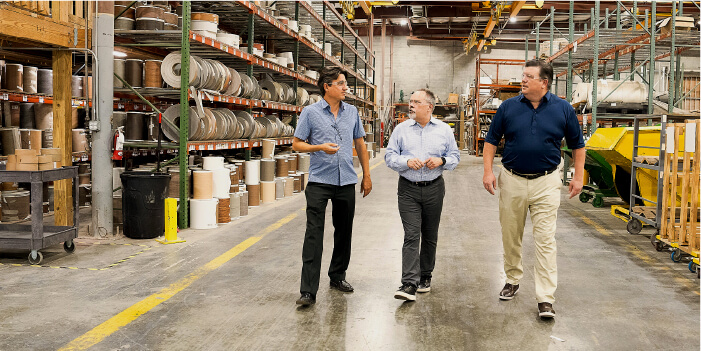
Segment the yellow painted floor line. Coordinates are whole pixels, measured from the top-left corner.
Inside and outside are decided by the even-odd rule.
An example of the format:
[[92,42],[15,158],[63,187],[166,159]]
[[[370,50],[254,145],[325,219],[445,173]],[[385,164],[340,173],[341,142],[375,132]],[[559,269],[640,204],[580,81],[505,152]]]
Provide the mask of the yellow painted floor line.
[[100,342],[123,327],[127,325],[160,304],[168,300],[175,295],[212,271],[218,268],[259,241],[266,235],[297,217],[299,212],[295,212],[285,217],[264,229],[256,236],[251,237],[247,239],[233,248],[194,271],[183,278],[158,292],[149,296],[124,310],[118,314],[62,347],[58,351],[79,350],[84,350],[89,348]]

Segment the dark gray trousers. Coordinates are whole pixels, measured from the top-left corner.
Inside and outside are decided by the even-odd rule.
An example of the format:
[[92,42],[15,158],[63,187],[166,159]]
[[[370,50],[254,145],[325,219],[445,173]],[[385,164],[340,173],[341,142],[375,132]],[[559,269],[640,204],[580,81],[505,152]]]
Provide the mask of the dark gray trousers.
[[398,184],[398,206],[404,229],[405,234],[402,252],[402,284],[409,283],[417,286],[421,278],[431,278],[435,264],[437,237],[445,192],[445,183],[442,178],[425,187],[419,187],[400,177]]
[[355,185],[338,186],[309,182],[305,191],[307,203],[306,211],[307,219],[306,229],[302,253],[303,266],[302,267],[300,293],[309,292],[316,296],[318,290],[320,277],[326,209],[329,199],[332,204],[332,220],[334,228],[334,246],[328,274],[332,281],[343,280],[350,261],[352,228],[355,208]]

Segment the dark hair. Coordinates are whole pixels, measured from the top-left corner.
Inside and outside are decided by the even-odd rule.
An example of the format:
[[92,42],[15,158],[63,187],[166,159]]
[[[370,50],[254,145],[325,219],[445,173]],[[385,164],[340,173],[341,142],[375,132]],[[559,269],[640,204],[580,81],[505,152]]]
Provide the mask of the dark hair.
[[324,84],[330,84],[336,79],[337,79],[340,74],[344,74],[345,76],[345,71],[339,67],[332,66],[330,67],[325,67],[321,70],[317,85],[321,92],[321,95],[324,96],[326,92],[325,87],[324,89]]
[[418,92],[420,91],[425,93],[427,102],[432,105],[433,108],[435,108],[436,102],[435,94],[431,91],[428,89],[418,89],[418,90],[414,92]]
[[543,60],[537,59],[533,59],[526,62],[525,67],[540,67],[540,79],[547,79],[548,83],[548,90],[551,86],[553,81],[553,69],[552,65]]

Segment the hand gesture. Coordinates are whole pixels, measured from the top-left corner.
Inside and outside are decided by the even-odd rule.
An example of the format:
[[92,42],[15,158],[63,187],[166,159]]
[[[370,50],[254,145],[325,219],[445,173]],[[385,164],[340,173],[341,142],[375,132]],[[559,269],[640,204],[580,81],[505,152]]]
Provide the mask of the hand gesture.
[[486,190],[493,195],[495,195],[495,191],[497,186],[496,181],[495,175],[491,171],[489,172],[485,172],[484,176],[483,177],[483,185]]
[[432,157],[423,162],[430,170],[432,170],[442,165],[443,165],[442,159],[438,157]]
[[425,162],[418,159],[419,158],[414,158],[407,161],[407,166],[412,169],[417,170],[418,170],[425,166]]
[[331,155],[336,153],[339,149],[339,148],[338,144],[332,143],[326,143],[320,145],[322,151],[326,153]]

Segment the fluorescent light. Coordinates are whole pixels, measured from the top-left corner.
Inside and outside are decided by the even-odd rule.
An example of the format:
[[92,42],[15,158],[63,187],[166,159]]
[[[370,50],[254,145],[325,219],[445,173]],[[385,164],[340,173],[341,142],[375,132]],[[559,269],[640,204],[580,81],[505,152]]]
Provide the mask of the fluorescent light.
[[113,55],[116,57],[127,57],[127,54],[123,52],[119,51],[115,51],[117,50],[113,51]]
[[409,22],[405,19],[402,19],[400,22],[401,25],[407,25],[408,23]]
[[517,20],[515,16],[510,18],[510,22],[515,23]]

